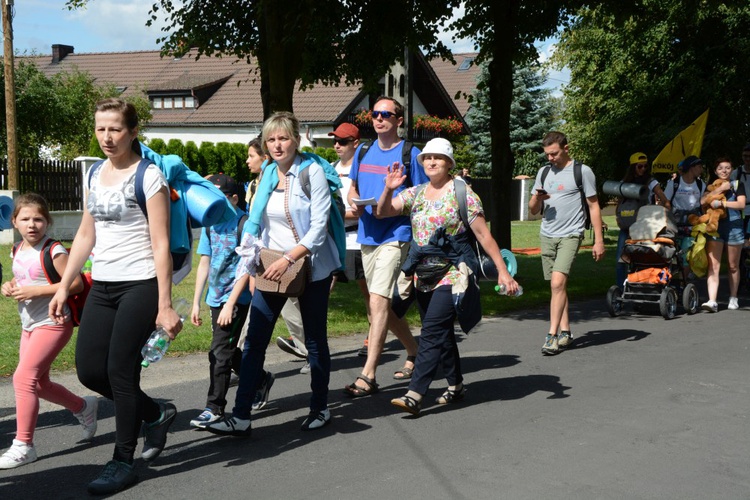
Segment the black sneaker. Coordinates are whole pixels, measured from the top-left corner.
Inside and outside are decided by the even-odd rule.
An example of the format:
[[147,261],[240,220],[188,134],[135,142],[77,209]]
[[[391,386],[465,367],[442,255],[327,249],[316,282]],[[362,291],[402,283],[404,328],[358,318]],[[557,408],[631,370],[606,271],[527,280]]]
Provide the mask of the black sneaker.
[[134,484],[139,480],[133,469],[133,465],[118,461],[110,460],[105,466],[102,472],[97,479],[88,484],[87,488],[89,493],[95,495],[102,495],[114,493],[122,490]]
[[141,456],[145,461],[150,462],[156,459],[162,451],[166,443],[168,429],[175,419],[177,412],[176,408],[173,404],[169,403],[164,404],[160,404],[161,412],[160,418],[156,422],[143,424],[142,431],[144,438],[144,443]]
[[317,429],[322,427],[330,423],[331,416],[330,412],[328,408],[318,411],[311,411],[308,416],[303,423],[301,427],[301,431],[308,431]]
[[268,403],[269,399],[270,390],[275,380],[275,376],[270,372],[266,372],[266,375],[264,379],[263,383],[256,393],[255,398],[251,407],[253,411],[254,410],[258,410],[263,408]]
[[282,350],[288,353],[298,357],[304,359],[306,358],[308,354],[306,349],[303,344],[298,342],[293,336],[286,338],[279,337],[276,342],[278,347]]

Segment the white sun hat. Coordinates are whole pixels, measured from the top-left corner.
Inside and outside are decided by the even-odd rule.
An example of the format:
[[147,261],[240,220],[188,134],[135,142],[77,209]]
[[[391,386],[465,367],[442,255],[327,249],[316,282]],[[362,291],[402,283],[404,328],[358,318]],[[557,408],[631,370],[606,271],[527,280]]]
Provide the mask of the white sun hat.
[[438,154],[446,156],[449,159],[452,166],[451,168],[455,168],[456,164],[453,155],[453,148],[451,144],[447,139],[441,138],[434,138],[427,142],[418,157],[419,163],[423,165],[423,160],[425,156],[433,154]]

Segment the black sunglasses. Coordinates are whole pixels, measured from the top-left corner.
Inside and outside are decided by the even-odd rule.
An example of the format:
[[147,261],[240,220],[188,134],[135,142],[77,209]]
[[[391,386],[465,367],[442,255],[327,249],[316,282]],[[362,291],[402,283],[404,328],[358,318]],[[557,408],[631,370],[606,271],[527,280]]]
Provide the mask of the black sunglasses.
[[348,139],[334,138],[334,143],[337,144],[344,146],[348,145],[350,143],[354,141],[352,139]]
[[377,119],[377,118],[381,117],[384,119],[388,119],[396,115],[397,114],[389,111],[372,111],[372,115],[373,119]]

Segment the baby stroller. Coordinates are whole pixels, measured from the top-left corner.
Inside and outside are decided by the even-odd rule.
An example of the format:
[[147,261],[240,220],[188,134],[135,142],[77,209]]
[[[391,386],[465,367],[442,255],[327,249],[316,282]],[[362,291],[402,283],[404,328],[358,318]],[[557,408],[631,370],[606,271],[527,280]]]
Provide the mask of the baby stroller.
[[671,212],[662,206],[648,205],[639,209],[634,223],[630,226],[630,237],[623,250],[622,259],[628,263],[628,277],[623,286],[614,285],[607,291],[607,302],[609,314],[614,317],[625,313],[625,304],[633,304],[639,311],[643,305],[649,304],[658,305],[661,315],[666,319],[672,319],[676,315],[679,297],[683,308],[687,314],[697,313],[699,306],[699,298],[696,286],[687,282],[680,259],[681,251],[674,245],[678,230]]

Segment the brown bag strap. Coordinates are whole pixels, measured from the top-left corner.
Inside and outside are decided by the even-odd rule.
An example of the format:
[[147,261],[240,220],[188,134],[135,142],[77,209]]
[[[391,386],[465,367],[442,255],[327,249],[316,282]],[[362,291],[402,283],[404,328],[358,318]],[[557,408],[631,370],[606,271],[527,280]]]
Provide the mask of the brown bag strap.
[[296,243],[299,243],[300,239],[297,232],[290,214],[289,207],[289,197],[290,177],[287,173],[285,176],[285,183],[284,206],[285,214],[287,218],[288,223],[293,233]]

